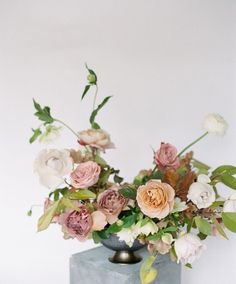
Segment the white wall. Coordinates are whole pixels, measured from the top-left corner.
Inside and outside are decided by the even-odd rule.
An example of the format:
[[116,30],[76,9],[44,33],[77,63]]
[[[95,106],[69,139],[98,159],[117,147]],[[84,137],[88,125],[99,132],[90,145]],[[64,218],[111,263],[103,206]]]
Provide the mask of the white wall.
[[[65,242],[58,227],[52,227],[47,231],[36,234],[36,223],[42,208],[35,209],[32,219],[25,216],[30,204],[41,203],[48,191],[40,186],[37,178],[32,171],[32,164],[37,152],[44,146],[37,144],[29,146],[30,127],[37,126],[37,122],[33,117],[32,96],[43,104],[51,106],[54,115],[68,121],[77,131],[88,127],[87,120],[92,101],[88,98],[81,104],[80,97],[86,80],[85,61],[98,72],[100,88],[100,97],[113,94],[114,98],[99,116],[100,121],[105,129],[110,132],[117,149],[108,153],[107,158],[112,164],[120,168],[122,175],[128,179],[132,178],[140,168],[149,167],[152,161],[152,153],[150,145],[156,148],[162,140],[175,144],[179,149],[201,134],[201,120],[207,112],[220,112],[231,125],[225,138],[209,137],[194,148],[196,156],[214,167],[222,163],[228,164],[236,162],[235,138],[236,128],[235,112],[236,92],[235,76],[236,72],[236,2],[232,0],[182,0],[116,1],[112,0],[88,1],[24,0],[18,1],[0,0],[0,117],[1,125],[0,170],[1,174],[0,217],[1,223],[0,246],[0,284],[15,284],[68,283],[68,261],[71,254],[91,247],[92,243],[79,243],[75,240]],[[232,240],[210,239],[207,243],[208,249],[192,270],[183,269],[183,284],[234,284],[236,277],[235,267],[236,259],[236,235],[230,235]],[[63,138],[54,147],[73,147],[77,144],[73,136],[65,130]]]

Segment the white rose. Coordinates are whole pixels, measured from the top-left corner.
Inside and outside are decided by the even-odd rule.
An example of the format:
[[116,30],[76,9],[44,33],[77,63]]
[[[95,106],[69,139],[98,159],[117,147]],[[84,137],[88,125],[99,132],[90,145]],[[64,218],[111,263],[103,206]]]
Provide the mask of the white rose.
[[187,203],[183,201],[182,202],[180,198],[176,197],[174,201],[174,206],[172,211],[171,212],[171,213],[180,212],[181,212],[187,209],[189,207],[185,204]]
[[228,125],[226,121],[225,121],[223,117],[218,114],[212,113],[213,114],[208,114],[205,118],[203,122],[203,130],[204,128],[207,132],[222,136],[225,134],[228,127]]
[[175,241],[174,246],[177,257],[177,262],[179,263],[180,262],[184,264],[192,264],[195,260],[199,258],[203,250],[207,247],[203,244],[198,236],[188,233],[189,234],[185,234],[179,238]]
[[236,193],[235,193],[231,195],[229,199],[225,201],[223,209],[223,212],[230,212],[235,213],[236,211]]
[[59,138],[60,136],[60,130],[62,129],[61,127],[57,127],[52,125],[48,125],[47,127],[46,125],[46,129],[44,133],[40,136],[39,141],[46,144],[49,144],[53,142]]
[[132,246],[137,236],[136,230],[135,229],[135,225],[134,225],[129,228],[123,228],[120,232],[116,233],[116,234],[120,241],[124,241],[129,247],[133,247]]
[[34,163],[34,169],[38,174],[39,175],[41,184],[47,187],[51,190],[55,190],[58,186],[64,182],[63,177],[71,172],[73,168],[73,162],[71,156],[70,158],[70,153],[68,150],[64,150],[60,151],[55,149],[43,149],[39,154]]
[[197,182],[192,183],[189,189],[187,197],[189,201],[190,200],[200,209],[209,207],[214,202],[216,197],[215,194],[213,187],[209,184],[201,181],[208,181],[209,183],[209,180],[207,176],[203,177],[205,175],[199,175]]
[[134,229],[137,237],[139,235],[142,234],[146,236],[150,235],[151,233],[152,235],[158,232],[158,228],[156,224],[152,221],[150,220],[148,223],[143,226],[141,226],[142,221],[140,221],[135,225],[135,229]]
[[101,129],[90,129],[86,130],[79,132],[79,143],[82,145],[88,145],[99,149],[103,151],[106,149],[114,148],[114,144],[112,143],[110,139],[110,135],[105,131]]

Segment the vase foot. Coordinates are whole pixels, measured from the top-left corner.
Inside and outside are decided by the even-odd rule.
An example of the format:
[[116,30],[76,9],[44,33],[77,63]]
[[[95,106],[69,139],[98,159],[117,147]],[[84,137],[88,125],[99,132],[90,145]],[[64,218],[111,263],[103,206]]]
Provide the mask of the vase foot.
[[132,251],[127,251],[123,250],[125,251],[119,251],[115,252],[115,254],[111,257],[109,259],[110,262],[120,264],[134,264],[140,262],[142,259],[142,257],[136,254]]

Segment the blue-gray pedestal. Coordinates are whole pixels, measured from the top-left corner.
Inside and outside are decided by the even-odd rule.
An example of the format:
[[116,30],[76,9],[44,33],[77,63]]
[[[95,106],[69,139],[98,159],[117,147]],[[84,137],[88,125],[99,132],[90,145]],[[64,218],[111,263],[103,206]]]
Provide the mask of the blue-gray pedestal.
[[[111,256],[115,253],[114,252],[102,246],[100,247],[72,255],[70,259],[70,284],[140,284],[139,275],[139,271],[141,263],[129,265],[123,265],[110,263],[107,258]],[[165,255],[163,256],[159,255],[156,262],[154,266],[158,269],[158,278],[152,283],[165,284],[181,284],[181,266],[173,262],[169,259],[169,255]],[[137,252],[145,259],[149,255],[145,248]]]

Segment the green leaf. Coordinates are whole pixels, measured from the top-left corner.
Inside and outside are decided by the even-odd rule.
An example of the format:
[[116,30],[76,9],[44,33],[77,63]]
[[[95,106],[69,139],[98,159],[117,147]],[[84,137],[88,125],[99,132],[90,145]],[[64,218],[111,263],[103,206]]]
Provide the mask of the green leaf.
[[188,262],[185,266],[188,268],[192,269],[192,265],[189,263]]
[[236,213],[229,213],[223,212],[222,215],[222,219],[225,226],[225,227],[231,231],[236,233]]
[[100,173],[99,184],[104,185],[107,183],[111,173],[111,170],[109,169],[107,170],[102,170],[101,175]]
[[60,203],[60,200],[54,202],[46,211],[40,218],[38,222],[38,232],[43,230],[47,229],[51,222],[55,214]]
[[83,99],[88,91],[89,91],[90,87],[90,85],[86,85],[82,95],[81,100],[83,100]]
[[220,166],[213,171],[212,174],[213,177],[219,175],[226,173],[230,174],[231,175],[236,174],[236,167],[231,165],[224,165]]
[[109,96],[107,97],[103,100],[101,104],[99,104],[97,108],[93,111],[90,117],[90,122],[92,127],[94,126],[95,120],[96,117],[99,111],[100,110],[102,109],[104,105],[108,102],[111,97],[112,96]]
[[106,231],[106,229],[99,231],[97,231],[98,236],[102,239],[108,239],[109,237],[109,236]]
[[134,189],[130,187],[127,187],[119,189],[119,193],[123,195],[123,196],[127,198],[134,199],[135,201],[137,193],[136,189]]
[[211,225],[206,220],[201,218],[201,217],[198,216],[194,218],[195,222],[196,225],[200,232],[205,235],[211,235]]
[[173,226],[169,227],[168,227],[164,229],[163,228],[163,232],[176,232],[178,228]]
[[32,129],[33,133],[33,134],[29,140],[30,143],[33,143],[36,139],[37,141],[37,139],[42,133],[40,129],[41,128],[36,128],[38,129]]
[[159,171],[156,171],[153,173],[152,174],[149,178],[150,179],[160,179],[160,181],[163,177],[163,173]]
[[217,230],[220,234],[221,235],[225,238],[228,239],[228,238],[222,227],[216,218],[214,218],[216,217],[212,218],[212,221],[214,225],[215,225]]
[[97,232],[98,231],[94,231],[93,233],[92,231],[92,237],[95,244],[97,244],[101,242],[101,239]]
[[32,215],[32,209],[31,209],[27,212],[27,216],[31,217]]
[[45,122],[45,124],[49,124],[54,122],[54,120],[51,115],[50,112],[50,108],[47,106],[46,106],[43,108],[41,107],[39,103],[38,103],[33,99],[34,106],[37,111],[34,115],[38,117],[38,119]]
[[98,155],[96,155],[94,159],[94,161],[98,164],[103,168],[107,166],[107,162],[101,157]]
[[192,164],[194,168],[198,169],[199,172],[197,173],[201,174],[199,173],[204,174],[208,174],[208,172],[210,168],[209,166],[205,164],[200,161],[197,160],[193,158],[192,160]]
[[33,103],[36,110],[40,112],[41,110],[42,112],[42,109],[39,103],[37,103],[33,98]]
[[68,196],[70,199],[77,200],[81,200],[94,199],[96,198],[96,194],[91,191],[87,189],[81,189],[78,191],[69,193]]
[[117,233],[118,232],[122,230],[122,226],[118,226],[115,222],[114,224],[110,225],[108,229],[107,228],[106,233],[111,234]]
[[97,75],[96,74],[92,69],[88,68],[87,64],[85,64],[86,67],[90,75],[91,75],[95,76],[95,80],[93,80],[93,84],[96,84],[97,82]]
[[200,232],[197,236],[201,239],[199,240],[205,240],[207,237],[208,236]]
[[150,221],[151,220],[147,217],[146,217],[141,221],[141,225],[140,226],[142,227],[149,223]]
[[61,202],[61,204],[68,208],[79,212],[80,210],[80,208],[75,205],[69,198],[65,197],[64,197],[60,200]]
[[220,181],[225,185],[235,190],[236,190],[236,178],[231,175],[227,173],[225,173],[220,177]]
[[145,260],[141,266],[140,271],[140,276],[141,284],[148,284],[154,281],[158,274],[158,273],[157,269],[153,268],[152,266],[155,260],[156,260],[156,256],[151,255]]
[[213,202],[213,203],[210,207],[210,208],[215,209],[216,208],[224,205],[224,201],[217,201]]
[[132,226],[135,222],[137,218],[137,214],[133,214],[133,215],[128,216],[122,219],[123,223],[124,222],[122,227],[124,228],[128,228]]
[[114,182],[119,184],[122,183],[124,179],[116,174],[114,176]]

